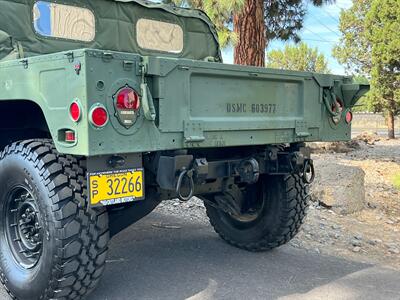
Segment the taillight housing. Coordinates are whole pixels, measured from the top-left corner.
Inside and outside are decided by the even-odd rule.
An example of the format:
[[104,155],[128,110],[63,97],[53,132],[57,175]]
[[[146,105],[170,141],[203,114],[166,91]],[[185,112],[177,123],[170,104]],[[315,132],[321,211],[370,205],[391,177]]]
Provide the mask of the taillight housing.
[[122,89],[118,92],[116,97],[117,99],[116,103],[117,109],[132,110],[138,110],[140,106],[140,102],[139,95],[131,88],[127,87]]
[[346,123],[349,124],[353,121],[353,113],[349,110],[346,114],[345,119]]
[[102,128],[102,127],[106,126],[109,120],[109,116],[108,112],[104,106],[100,104],[95,104],[91,109],[89,113],[89,119],[92,125],[98,128]]
[[69,112],[71,119],[75,122],[79,122],[81,118],[82,114],[82,110],[80,105],[78,101],[73,101],[75,102],[72,102],[69,108]]
[[128,86],[125,86],[118,91],[114,96],[114,104],[117,117],[121,125],[127,128],[132,127],[135,123],[138,117],[141,103],[139,94],[132,88]]
[[65,132],[65,142],[68,143],[75,143],[76,141],[76,135],[74,131],[72,130],[68,130],[66,131]]

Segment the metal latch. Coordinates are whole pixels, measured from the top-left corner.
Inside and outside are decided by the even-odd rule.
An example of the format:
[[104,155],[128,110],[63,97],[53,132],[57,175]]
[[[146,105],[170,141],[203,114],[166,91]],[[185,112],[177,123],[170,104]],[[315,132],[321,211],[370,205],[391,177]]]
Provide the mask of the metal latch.
[[24,69],[28,69],[28,65],[29,65],[28,59],[24,59],[20,61],[21,64],[22,62],[22,64],[24,68]]
[[113,54],[108,52],[103,52],[102,57],[102,58],[104,62],[108,62],[112,60],[113,58]]
[[126,71],[131,71],[133,69],[134,61],[130,61],[127,60],[123,61],[123,69]]
[[203,131],[203,122],[199,121],[184,121],[184,139],[186,143],[201,142],[205,141],[205,139]]
[[71,52],[68,52],[64,54],[67,58],[69,63],[75,62],[74,61],[74,52],[70,51]]
[[296,137],[303,138],[307,137],[311,135],[308,131],[307,121],[301,121],[297,120],[295,126],[295,131]]

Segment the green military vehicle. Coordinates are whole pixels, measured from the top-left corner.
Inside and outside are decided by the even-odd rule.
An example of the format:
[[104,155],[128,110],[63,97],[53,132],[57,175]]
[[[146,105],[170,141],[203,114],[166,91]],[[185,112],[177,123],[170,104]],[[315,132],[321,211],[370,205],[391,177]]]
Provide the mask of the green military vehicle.
[[283,245],[297,234],[306,214],[309,186],[314,176],[314,168],[306,142],[349,140],[351,131],[352,107],[369,87],[353,84],[349,77],[277,70],[223,64],[215,28],[203,12],[137,0],[76,0],[70,1],[0,0],[0,212],[0,280],[13,299],[82,299],[95,288],[104,270],[109,238],[149,214],[163,200],[178,198],[185,202],[195,195],[204,200],[210,222],[221,237],[232,245],[251,251],[264,251]]

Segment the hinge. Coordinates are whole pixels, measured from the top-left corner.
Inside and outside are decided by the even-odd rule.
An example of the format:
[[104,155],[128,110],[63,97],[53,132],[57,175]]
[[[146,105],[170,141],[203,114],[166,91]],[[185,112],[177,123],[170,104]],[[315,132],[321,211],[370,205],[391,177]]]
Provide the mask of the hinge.
[[199,121],[184,121],[184,138],[186,143],[201,142],[205,141],[205,139],[203,129],[203,122]]

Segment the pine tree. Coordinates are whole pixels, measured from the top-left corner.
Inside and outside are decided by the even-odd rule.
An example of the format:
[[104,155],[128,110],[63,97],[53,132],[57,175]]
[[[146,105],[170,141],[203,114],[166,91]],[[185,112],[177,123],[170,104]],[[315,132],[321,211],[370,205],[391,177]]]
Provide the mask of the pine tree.
[[321,6],[325,3],[332,3],[336,0],[222,0],[218,1],[214,0],[165,0],[183,6],[188,6],[201,9],[205,11],[216,25],[218,31],[220,36],[221,45],[225,46],[232,43],[235,47],[235,63],[246,65],[265,66],[265,50],[271,41],[276,39],[300,41],[298,33],[302,29],[307,6],[310,3],[317,6]]
[[372,69],[371,67],[372,83],[374,86],[374,91],[377,95],[377,103],[386,114],[388,125],[388,137],[394,139],[395,137],[395,116],[400,113],[400,2],[397,0],[374,0],[366,18],[367,36],[372,46]]
[[348,72],[355,74],[363,75],[369,77],[372,68],[371,53],[372,46],[370,41],[367,36],[366,25],[365,23],[367,14],[370,11],[373,0],[354,0],[351,9],[341,11],[339,29],[342,34],[339,44],[333,49],[333,55],[341,64],[345,65]]
[[229,46],[235,45],[238,41],[238,37],[232,29],[232,23],[233,13],[240,11],[243,7],[245,0],[224,0],[220,1],[212,0],[164,0],[163,2],[179,6],[186,7],[190,7],[202,10],[208,15],[216,27],[217,31],[218,31],[219,41],[222,48]]
[[388,138],[395,138],[394,117],[400,114],[400,2],[397,0],[353,0],[353,4],[350,9],[341,13],[339,26],[342,36],[338,46],[336,46],[333,53],[340,63],[344,64],[349,73],[361,75],[370,79],[372,87],[371,91],[363,101],[368,108],[375,112],[383,112],[386,116],[388,127]]

